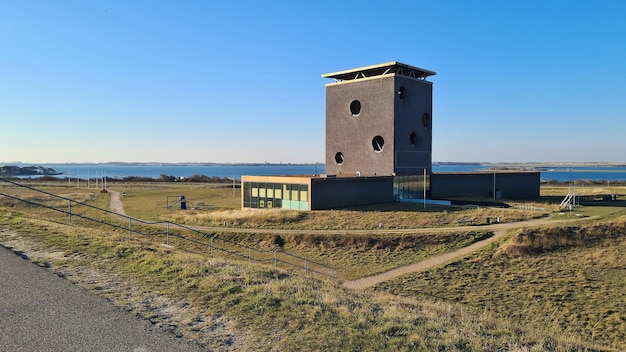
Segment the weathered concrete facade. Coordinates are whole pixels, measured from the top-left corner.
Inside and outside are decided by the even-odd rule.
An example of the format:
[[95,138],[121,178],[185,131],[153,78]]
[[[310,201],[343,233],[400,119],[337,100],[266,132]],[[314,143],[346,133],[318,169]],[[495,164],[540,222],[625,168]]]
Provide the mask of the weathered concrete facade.
[[432,83],[424,79],[428,76],[434,75],[434,72],[395,62],[383,64],[323,75],[323,77],[333,78],[338,82],[326,84],[326,174],[398,175],[403,174],[421,174],[425,168],[430,174],[432,161]]
[[431,176],[430,190],[432,199],[442,199],[458,197],[477,197],[494,199],[494,190],[495,192],[495,199],[534,199],[540,196],[540,172],[498,172],[494,173],[484,172],[480,173],[436,173]]

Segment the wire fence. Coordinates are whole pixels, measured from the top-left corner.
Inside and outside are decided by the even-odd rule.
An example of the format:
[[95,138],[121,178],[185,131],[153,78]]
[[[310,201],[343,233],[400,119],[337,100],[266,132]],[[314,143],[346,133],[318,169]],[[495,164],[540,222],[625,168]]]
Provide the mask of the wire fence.
[[229,257],[241,260],[248,260],[249,264],[258,263],[307,277],[312,276],[323,278],[337,279],[337,269],[329,266],[288,252],[283,249],[262,249],[241,244],[219,236],[215,233],[208,232],[192,227],[172,222],[156,222],[143,220],[102,208],[6,179],[0,179],[11,187],[31,190],[37,193],[47,195],[49,200],[54,200],[49,204],[44,204],[41,196],[31,200],[0,191],[0,195],[28,205],[47,209],[67,215],[67,224],[71,225],[78,220],[83,220],[108,226],[128,232],[128,238],[139,235],[161,242],[166,245],[196,252],[204,255]]

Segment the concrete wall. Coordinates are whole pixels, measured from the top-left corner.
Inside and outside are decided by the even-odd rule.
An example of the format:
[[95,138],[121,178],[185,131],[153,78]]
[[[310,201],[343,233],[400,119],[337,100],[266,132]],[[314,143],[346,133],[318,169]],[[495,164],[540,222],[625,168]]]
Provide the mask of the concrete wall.
[[[456,197],[474,197],[493,198],[494,182],[494,173],[453,174],[449,173],[434,173],[431,178],[431,197],[435,199],[439,198]],[[540,172],[513,172],[511,173],[495,173],[495,186],[497,199],[532,199],[540,197]]]
[[[403,76],[396,76],[395,85],[395,93],[394,148],[395,155],[394,172],[399,175],[406,174],[421,174],[425,167],[430,174],[432,162],[431,158],[432,152],[432,83]],[[397,92],[404,89],[404,98],[401,99]]]
[[317,178],[311,179],[311,198],[310,202],[311,210],[325,209],[357,205],[372,204],[388,202],[393,201],[393,177],[389,176],[383,177],[339,177]]
[[[373,79],[362,79],[326,85],[326,174],[357,174],[357,171],[370,175],[389,175],[393,173],[394,164],[393,135],[394,102],[395,88],[394,76],[390,75],[385,77],[377,77]],[[374,152],[372,142],[375,136],[381,136],[385,144],[380,152]],[[350,107],[355,100],[359,102],[361,107],[358,114],[353,114]],[[338,164],[335,158],[336,153],[342,153],[344,160],[342,164]]]
[[[326,174],[354,174],[373,175],[412,174],[422,172],[424,168],[431,171],[432,137],[432,83],[426,81],[399,75],[389,75],[334,83],[326,85]],[[378,135],[384,143],[381,150],[375,150],[374,140]],[[357,100],[361,106],[357,115],[350,107]],[[339,164],[335,157],[337,153],[343,154],[343,162]],[[402,96],[397,93],[403,91]]]

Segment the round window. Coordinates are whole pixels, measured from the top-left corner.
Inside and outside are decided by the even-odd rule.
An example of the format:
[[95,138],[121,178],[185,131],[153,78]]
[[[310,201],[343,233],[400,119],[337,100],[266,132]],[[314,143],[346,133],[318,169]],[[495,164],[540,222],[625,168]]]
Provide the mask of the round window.
[[431,123],[431,118],[429,114],[428,113],[424,113],[422,116],[422,120],[423,124],[424,127],[429,128]]
[[351,102],[350,107],[350,111],[352,116],[358,116],[360,113],[361,109],[361,105],[360,101],[356,100],[355,100]]
[[411,146],[415,146],[416,145],[418,141],[417,136],[415,132],[412,132],[409,137],[410,138],[410,142]]
[[403,100],[405,96],[406,92],[406,91],[405,87],[402,86],[398,88],[397,94],[400,100]]
[[344,161],[344,157],[342,153],[341,152],[337,152],[335,155],[335,161],[337,165],[342,165]]
[[375,136],[372,140],[373,151],[376,152],[382,152],[384,145],[384,139],[380,136]]

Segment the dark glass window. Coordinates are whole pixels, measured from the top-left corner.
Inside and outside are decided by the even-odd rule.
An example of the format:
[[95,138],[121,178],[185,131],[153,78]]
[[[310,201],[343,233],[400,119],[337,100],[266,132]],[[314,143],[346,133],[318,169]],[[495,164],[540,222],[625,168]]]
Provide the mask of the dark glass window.
[[350,111],[352,116],[357,116],[360,114],[361,110],[361,105],[360,101],[356,100],[355,100],[351,102],[350,107]]

